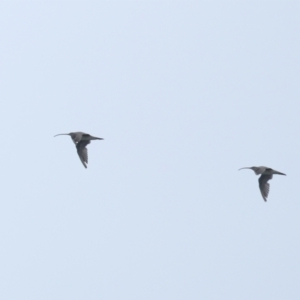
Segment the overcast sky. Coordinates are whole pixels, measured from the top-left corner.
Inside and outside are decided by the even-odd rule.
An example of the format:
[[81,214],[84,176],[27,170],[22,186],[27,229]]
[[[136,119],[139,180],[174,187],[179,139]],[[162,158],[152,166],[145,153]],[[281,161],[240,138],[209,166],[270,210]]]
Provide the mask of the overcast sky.
[[[300,203],[299,199],[300,165],[300,75],[300,1],[237,2],[230,1],[176,2],[168,1],[58,2],[7,2],[0,3],[0,123],[2,132],[1,159],[0,244],[0,299],[49,300],[55,299],[90,300],[181,300],[300,299]],[[70,137],[53,135],[81,130],[105,140],[90,143],[88,169],[83,168]],[[238,168],[262,165],[276,169],[288,176],[275,175],[271,181],[268,202],[264,202],[258,188],[258,178],[251,169],[238,172]]]

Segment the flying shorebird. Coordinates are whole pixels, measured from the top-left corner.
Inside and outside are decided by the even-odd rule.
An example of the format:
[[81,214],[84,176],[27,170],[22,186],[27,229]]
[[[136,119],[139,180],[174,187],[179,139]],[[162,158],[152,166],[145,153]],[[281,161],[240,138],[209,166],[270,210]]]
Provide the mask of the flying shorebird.
[[244,169],[252,169],[255,173],[257,175],[261,174],[260,178],[258,179],[259,183],[259,187],[264,201],[267,201],[267,199],[269,192],[270,185],[269,185],[268,181],[273,178],[273,174],[285,175],[287,174],[282,173],[267,167],[261,166],[259,167],[247,167],[239,169],[239,170]]
[[61,135],[70,135],[77,149],[77,152],[80,159],[84,167],[87,168],[88,158],[88,154],[86,146],[90,143],[91,140],[103,140],[103,138],[94,137],[86,133],[80,132],[73,132],[69,133],[63,134],[58,134],[53,137],[55,137]]

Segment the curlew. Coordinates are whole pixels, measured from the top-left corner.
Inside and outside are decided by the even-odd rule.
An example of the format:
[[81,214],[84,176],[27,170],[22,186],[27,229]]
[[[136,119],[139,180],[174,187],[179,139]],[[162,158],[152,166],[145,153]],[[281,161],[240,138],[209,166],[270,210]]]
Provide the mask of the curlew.
[[250,169],[254,171],[256,175],[260,175],[261,174],[260,178],[258,179],[259,183],[259,187],[264,201],[267,201],[267,199],[269,192],[270,184],[267,182],[273,178],[273,174],[283,175],[287,175],[267,167],[262,166],[258,167],[247,167],[239,169],[239,170],[244,169]]
[[88,154],[86,146],[92,141],[90,140],[103,140],[103,138],[94,137],[86,133],[80,132],[70,132],[72,133],[58,134],[53,137],[55,137],[61,135],[67,135],[71,136],[72,140],[74,143],[76,147],[78,155],[84,167],[87,168],[88,158]]

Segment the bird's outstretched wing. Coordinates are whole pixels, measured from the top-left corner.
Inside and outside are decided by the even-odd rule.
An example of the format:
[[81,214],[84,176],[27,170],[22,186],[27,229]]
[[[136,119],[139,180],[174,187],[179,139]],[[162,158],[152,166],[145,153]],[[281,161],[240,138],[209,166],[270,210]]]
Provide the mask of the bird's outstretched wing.
[[103,138],[101,138],[95,137],[85,133],[83,133],[81,137],[82,140],[103,140]]
[[270,186],[268,182],[274,176],[271,174],[267,174],[269,175],[261,175],[258,181],[259,181],[259,186],[262,196],[265,202],[266,200],[267,202],[267,198],[269,193]]
[[88,158],[88,152],[86,146],[91,142],[86,140],[85,141],[81,141],[76,144],[77,152],[82,163],[85,168],[87,168]]
[[273,169],[269,169],[271,170],[273,174],[284,175],[286,176],[287,175],[283,173],[275,170]]

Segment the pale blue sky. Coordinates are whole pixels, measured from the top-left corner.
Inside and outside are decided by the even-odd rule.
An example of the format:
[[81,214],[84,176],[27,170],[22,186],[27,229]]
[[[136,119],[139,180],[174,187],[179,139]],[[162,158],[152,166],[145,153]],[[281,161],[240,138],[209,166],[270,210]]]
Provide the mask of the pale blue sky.
[[[300,299],[300,203],[299,198],[300,58],[300,2],[249,1],[161,2],[41,2],[1,2],[0,7],[0,123],[3,133],[1,150],[2,164],[0,214],[0,298],[8,300],[88,299],[119,300],[181,300]],[[89,167],[84,170],[70,137],[53,137],[56,133],[83,131],[106,139],[89,144]],[[240,167],[266,165],[287,174],[273,177],[268,202],[263,201],[258,188],[258,178],[251,170],[237,171]]]

